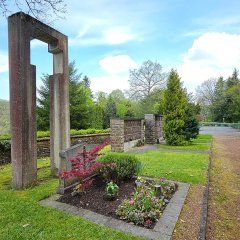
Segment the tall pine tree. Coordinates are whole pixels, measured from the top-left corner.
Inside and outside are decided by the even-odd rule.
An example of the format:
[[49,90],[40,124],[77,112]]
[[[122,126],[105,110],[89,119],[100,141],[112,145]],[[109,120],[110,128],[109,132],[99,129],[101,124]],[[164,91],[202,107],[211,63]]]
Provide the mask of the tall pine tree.
[[[73,129],[83,129],[91,127],[92,117],[94,104],[90,88],[90,81],[85,75],[84,80],[81,80],[81,73],[79,73],[75,65],[75,61],[69,62],[69,92],[70,114],[70,127]],[[49,118],[50,110],[50,98],[49,79],[49,75],[43,73],[42,81],[42,85],[38,91],[37,108],[37,124],[38,130],[49,130],[50,124]]]
[[184,120],[186,116],[185,115],[187,100],[185,93],[181,85],[180,78],[176,70],[172,69],[169,76],[167,84],[167,88],[164,94],[163,108],[164,114],[164,125],[163,129],[165,137],[167,144],[172,145],[182,145],[186,144],[186,139],[184,133],[184,127],[185,123]]

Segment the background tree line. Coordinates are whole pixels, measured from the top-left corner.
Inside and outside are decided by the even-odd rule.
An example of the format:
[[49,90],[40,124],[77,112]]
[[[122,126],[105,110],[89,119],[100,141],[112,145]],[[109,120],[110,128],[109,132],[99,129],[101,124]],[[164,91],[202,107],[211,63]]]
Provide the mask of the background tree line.
[[197,100],[201,107],[201,112],[204,117],[205,121],[224,122],[232,123],[236,123],[240,121],[240,86],[239,71],[235,68],[233,71],[232,75],[225,79],[222,76],[217,79],[212,78],[205,81],[197,88]]
[[[110,127],[110,118],[115,117],[123,118],[126,117],[134,117],[138,118],[143,117],[145,113],[154,113],[159,114],[164,112],[161,107],[166,74],[162,73],[162,68],[160,64],[149,60],[143,63],[143,65],[138,69],[130,70],[130,76],[129,80],[131,88],[125,93],[118,89],[114,90],[109,94],[102,92],[98,92],[93,95],[90,86],[90,79],[79,72],[74,61],[69,63],[69,90],[70,112],[70,125],[72,129],[85,129],[89,128],[104,129]],[[50,104],[49,96],[50,92],[49,85],[49,77],[47,74],[43,74],[42,78],[42,86],[38,89],[37,110],[37,122],[38,130],[49,130],[49,122]],[[141,88],[141,91],[135,91]]]
[[[145,113],[164,114],[165,125],[164,126],[164,133],[168,144],[173,145],[180,145],[187,144],[191,139],[196,137],[198,133],[198,123],[196,119],[196,115],[199,111],[199,107],[193,102],[191,97],[183,87],[176,70],[171,70],[170,74],[163,73],[161,65],[157,62],[153,62],[149,60],[142,64],[139,69],[130,69],[129,81],[130,88],[126,94],[128,97],[119,89],[114,90],[108,95],[103,92],[98,92],[94,97],[90,88],[90,81],[88,77],[78,73],[78,71],[75,66],[75,62],[69,63],[69,84],[70,106],[70,125],[72,129],[101,128],[106,128],[110,127],[110,118],[115,117],[123,118],[126,117],[143,117]],[[43,85],[39,90],[38,105],[37,109],[38,117],[38,126],[39,130],[49,130],[49,79],[47,75],[43,75]]]

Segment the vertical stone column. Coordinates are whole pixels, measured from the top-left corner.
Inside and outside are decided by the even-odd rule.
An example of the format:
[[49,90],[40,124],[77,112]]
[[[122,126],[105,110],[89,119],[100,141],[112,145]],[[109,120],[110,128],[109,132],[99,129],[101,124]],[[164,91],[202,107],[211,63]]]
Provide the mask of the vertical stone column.
[[122,119],[110,119],[110,125],[111,131],[110,136],[111,146],[111,150],[114,152],[124,152],[124,120]]
[[13,187],[18,189],[27,187],[35,183],[37,176],[37,162],[36,133],[36,67],[30,64],[30,41],[35,38],[40,40],[48,44],[48,51],[53,54],[53,75],[51,78],[51,92],[53,93],[51,105],[51,129],[54,131],[51,134],[51,144],[52,172],[56,173],[61,167],[59,155],[60,150],[67,149],[70,145],[70,128],[69,105],[68,64],[68,38],[60,32],[22,12],[13,15],[8,18],[9,44],[9,67],[10,89],[10,110],[11,122],[12,144],[11,152],[12,158],[12,165]]
[[11,151],[12,161],[12,178],[13,187],[17,189],[25,188],[33,184],[37,178],[37,163],[36,158],[37,154],[36,149],[36,67],[30,64],[30,30],[28,25],[19,13],[8,18],[9,50],[9,67],[10,89],[10,119],[11,123],[12,145]]
[[59,155],[60,151],[66,149],[70,147],[70,127],[69,104],[69,91],[68,68],[68,63],[67,38],[62,37],[63,39],[58,40],[58,45],[52,44],[54,45],[49,44],[49,52],[53,53],[53,69],[54,75],[50,76],[50,91],[51,95],[50,110],[50,127],[51,133],[50,144],[51,171],[52,175],[57,175],[62,168],[61,163],[61,159]]
[[153,114],[145,114],[145,140],[146,144],[155,144],[155,115]]

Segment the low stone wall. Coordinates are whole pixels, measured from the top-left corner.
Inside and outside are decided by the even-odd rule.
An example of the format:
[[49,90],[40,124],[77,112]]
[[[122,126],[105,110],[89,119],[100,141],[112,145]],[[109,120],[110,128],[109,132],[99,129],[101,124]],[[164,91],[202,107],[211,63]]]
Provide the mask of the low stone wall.
[[111,119],[110,121],[111,133],[110,137],[111,145],[111,150],[114,152],[123,152],[135,146],[136,142],[140,140],[144,141],[144,123],[143,119]]
[[[91,144],[98,144],[103,143],[107,141],[110,141],[110,133],[103,133],[101,134],[97,134],[79,135],[71,136],[71,144],[72,146],[80,143]],[[45,157],[49,157],[50,155],[50,139],[48,136],[47,138],[43,138],[37,139],[37,154],[38,158]],[[0,148],[0,164],[10,163],[11,159],[11,155],[10,151],[2,151]]]

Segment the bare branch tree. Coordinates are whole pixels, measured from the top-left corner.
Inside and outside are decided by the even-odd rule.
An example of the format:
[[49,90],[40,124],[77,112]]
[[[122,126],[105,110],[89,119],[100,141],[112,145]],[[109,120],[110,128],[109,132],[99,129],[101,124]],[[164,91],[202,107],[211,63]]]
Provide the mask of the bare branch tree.
[[157,87],[163,87],[165,83],[166,75],[166,74],[162,72],[162,66],[156,61],[157,62],[153,62],[150,60],[143,62],[142,66],[138,69],[130,69],[129,73],[130,73],[129,79],[130,89],[128,93],[131,98],[137,98],[137,99],[149,96],[153,90]]
[[196,91],[197,101],[202,104],[205,105],[209,106],[213,105],[215,96],[215,88],[217,81],[217,79],[215,78],[210,78],[202,83],[201,85],[197,87]]
[[16,0],[12,1],[4,0],[0,0],[0,8],[1,14],[5,17],[9,16],[9,15],[14,13],[16,11],[21,11],[26,13],[36,18],[37,19],[46,23],[50,23],[50,18],[52,23],[53,19],[54,21],[53,17],[62,18],[62,13],[63,15],[66,11],[66,5],[63,0]]

